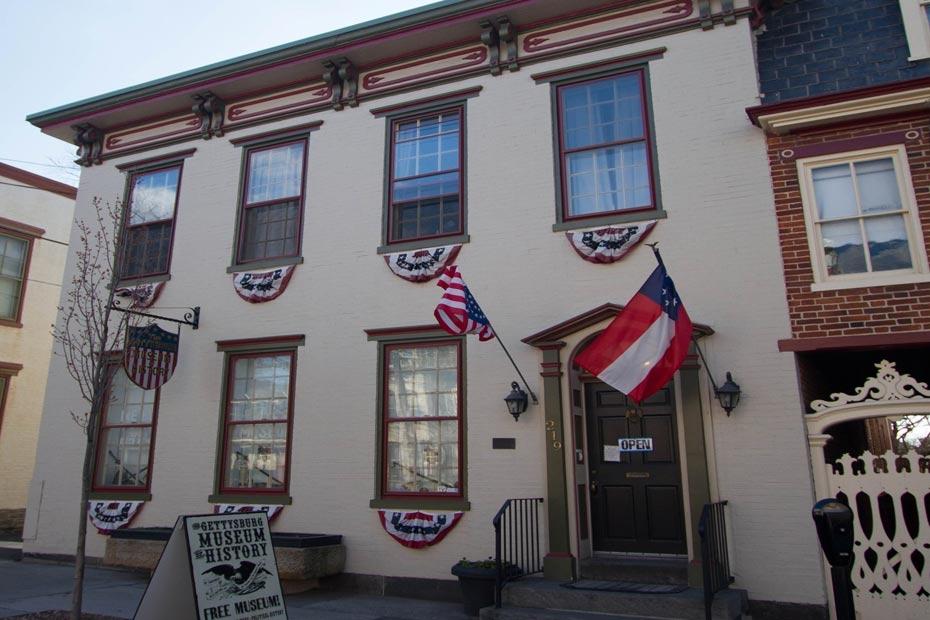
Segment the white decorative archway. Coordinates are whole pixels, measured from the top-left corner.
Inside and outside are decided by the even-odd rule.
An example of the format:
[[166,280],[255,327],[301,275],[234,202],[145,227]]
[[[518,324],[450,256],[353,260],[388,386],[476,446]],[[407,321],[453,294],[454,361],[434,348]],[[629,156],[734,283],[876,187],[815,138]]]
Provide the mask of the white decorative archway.
[[[873,455],[869,452],[858,458],[847,455],[838,460],[843,474],[839,474],[825,460],[824,447],[832,438],[828,432],[831,427],[845,422],[870,418],[930,414],[930,387],[907,374],[900,373],[893,362],[883,360],[876,364],[877,373],[851,394],[833,393],[828,400],[814,400],[809,404],[814,413],[805,416],[815,489],[818,499],[833,496],[839,491],[851,497],[861,490],[871,499],[871,515],[878,515],[877,497],[887,489],[896,502],[894,514],[902,514],[901,493],[928,488],[927,473],[920,473],[919,461],[926,460],[916,454],[909,454],[907,471],[896,474],[895,455],[890,451],[882,455]],[[919,571],[908,554],[887,555],[877,554],[877,565],[869,566],[862,555],[866,549],[877,544],[879,550],[914,548],[915,543],[923,550],[930,542],[925,526],[921,527],[916,539],[910,540],[902,525],[893,540],[879,527],[872,527],[871,536],[864,534],[861,523],[856,521],[856,569],[853,580],[856,585],[856,604],[863,617],[883,617],[891,620],[924,618],[927,598],[913,594],[930,583],[930,563],[925,563]],[[874,456],[885,461],[885,473],[873,468]],[[864,471],[853,473],[853,465],[861,458]],[[917,505],[921,523],[927,520],[922,507]],[[832,591],[828,586],[832,618],[834,614]],[[879,594],[873,594],[869,584],[880,585]],[[905,591],[894,590],[900,584],[906,585]]]

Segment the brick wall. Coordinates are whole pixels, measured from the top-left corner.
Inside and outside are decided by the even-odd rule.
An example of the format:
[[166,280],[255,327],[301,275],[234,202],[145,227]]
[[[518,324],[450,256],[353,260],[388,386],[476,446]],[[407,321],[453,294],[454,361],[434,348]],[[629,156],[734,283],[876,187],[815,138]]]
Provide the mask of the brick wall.
[[762,103],[770,103],[916,78],[930,75],[930,60],[908,62],[909,53],[898,0],[798,0],[772,12],[765,20],[765,30],[757,38],[757,47]]
[[796,164],[795,160],[785,160],[779,155],[782,151],[808,145],[886,133],[914,130],[921,132],[919,139],[907,141],[906,146],[925,243],[930,237],[930,123],[926,116],[850,128],[828,129],[796,135],[768,136],[768,146],[786,285],[792,334],[793,338],[806,338],[897,333],[930,330],[930,283],[868,287],[816,292],[810,290],[814,279]]

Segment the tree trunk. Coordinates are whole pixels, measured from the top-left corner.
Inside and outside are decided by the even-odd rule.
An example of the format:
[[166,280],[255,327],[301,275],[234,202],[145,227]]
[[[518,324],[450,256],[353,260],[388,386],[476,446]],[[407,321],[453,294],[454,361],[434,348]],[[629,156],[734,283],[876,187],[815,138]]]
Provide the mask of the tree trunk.
[[75,568],[73,582],[71,620],[81,620],[83,595],[83,586],[86,560],[85,555],[87,524],[88,496],[91,482],[95,432],[92,432],[90,421],[95,415],[91,413],[88,424],[82,473],[81,488],[80,513],[78,531],[78,537],[75,555]]

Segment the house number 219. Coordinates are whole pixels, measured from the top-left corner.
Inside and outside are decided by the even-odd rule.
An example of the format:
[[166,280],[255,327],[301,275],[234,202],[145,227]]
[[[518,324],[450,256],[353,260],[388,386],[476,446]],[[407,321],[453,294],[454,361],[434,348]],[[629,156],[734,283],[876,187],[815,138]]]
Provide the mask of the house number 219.
[[551,435],[552,441],[552,446],[555,450],[559,450],[562,448],[562,444],[557,438],[557,431],[555,430],[556,424],[555,420],[547,420],[545,424],[546,431]]

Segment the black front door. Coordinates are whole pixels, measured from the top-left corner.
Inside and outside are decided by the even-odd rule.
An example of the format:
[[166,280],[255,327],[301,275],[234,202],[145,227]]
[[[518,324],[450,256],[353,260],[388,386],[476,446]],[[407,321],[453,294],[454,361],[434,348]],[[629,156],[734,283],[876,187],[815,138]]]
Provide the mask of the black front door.
[[[676,419],[672,383],[637,407],[621,393],[602,383],[590,383],[585,385],[589,479],[594,551],[600,551],[673,554],[686,554],[680,466],[677,442]],[[652,438],[652,450],[643,452],[620,452],[618,442],[622,438]]]

